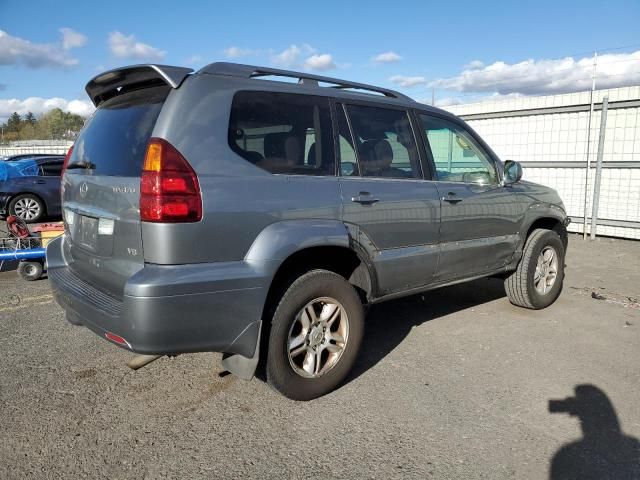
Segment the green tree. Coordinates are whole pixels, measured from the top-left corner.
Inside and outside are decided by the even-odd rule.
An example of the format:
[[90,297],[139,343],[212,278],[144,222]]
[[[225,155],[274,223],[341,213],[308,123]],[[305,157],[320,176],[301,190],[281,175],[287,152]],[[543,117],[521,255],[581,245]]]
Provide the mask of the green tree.
[[22,122],[22,120],[20,116],[17,112],[13,112],[9,118],[7,122],[7,130],[10,132],[18,132],[20,129]]
[[24,120],[24,122],[29,124],[34,127],[37,121],[33,113],[32,112],[28,112],[25,117]]

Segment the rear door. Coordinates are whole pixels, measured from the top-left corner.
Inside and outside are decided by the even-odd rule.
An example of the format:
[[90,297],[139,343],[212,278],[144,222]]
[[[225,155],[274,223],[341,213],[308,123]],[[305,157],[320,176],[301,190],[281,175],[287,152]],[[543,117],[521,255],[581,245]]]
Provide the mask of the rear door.
[[69,240],[65,243],[65,257],[70,267],[78,276],[99,288],[117,297],[123,294],[124,285],[128,278],[144,266],[139,207],[140,189],[140,177],[148,140],[170,88],[165,86],[139,89],[119,95],[103,103],[88,121],[76,141],[64,175],[62,185],[63,210]]
[[437,177],[436,183],[439,192],[442,206],[440,234],[441,249],[439,266],[436,278],[440,281],[472,276],[505,266],[511,260],[519,237],[518,232],[521,216],[517,195],[511,188],[502,186],[495,160],[463,124],[432,115],[419,114],[427,145],[427,151],[431,157]]
[[44,199],[46,203],[48,215],[58,215],[60,212],[60,194],[61,176],[63,165],[63,157],[59,159],[49,160],[40,164],[39,177],[35,180],[38,185],[38,191]]
[[433,183],[423,178],[419,153],[409,112],[403,109],[363,105],[338,105],[337,116],[340,163],[340,178],[343,201],[343,221],[356,229],[360,244],[369,247],[376,268],[380,293],[387,294],[427,284],[433,277],[438,261],[438,238],[440,207],[437,189]]

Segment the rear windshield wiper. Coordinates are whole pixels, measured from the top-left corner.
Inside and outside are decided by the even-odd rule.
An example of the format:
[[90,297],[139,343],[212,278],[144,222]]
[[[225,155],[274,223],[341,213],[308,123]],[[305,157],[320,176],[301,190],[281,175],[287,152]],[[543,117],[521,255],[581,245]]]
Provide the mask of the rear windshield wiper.
[[68,165],[67,165],[66,169],[68,170],[73,169],[95,169],[95,164],[90,162],[85,162],[81,161],[79,162],[75,162]]

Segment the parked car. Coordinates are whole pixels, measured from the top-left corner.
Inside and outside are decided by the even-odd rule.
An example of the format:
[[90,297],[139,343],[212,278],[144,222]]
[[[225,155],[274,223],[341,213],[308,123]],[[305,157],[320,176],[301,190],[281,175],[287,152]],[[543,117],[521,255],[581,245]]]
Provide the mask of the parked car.
[[30,154],[16,154],[0,156],[0,161],[18,161],[18,160],[34,158],[39,157],[49,157],[53,155],[49,153],[32,153]]
[[449,113],[414,101],[399,92],[307,73],[217,62],[196,72],[186,68],[146,65],[121,68],[98,75],[85,87],[98,110],[83,128],[68,158],[62,184],[66,235],[49,243],[47,257],[53,292],[71,323],[83,325],[120,347],[144,354],[176,354],[205,351],[223,352],[224,368],[243,378],[251,378],[260,363],[271,386],[290,398],[306,401],[335,389],[352,368],[363,338],[366,305],[486,276],[503,276],[509,301],[524,308],[541,309],[556,301],[563,284],[568,218],[559,195],[553,189],[521,180],[522,170],[517,161],[504,163],[464,121]]
[[0,167],[0,168],[9,166],[18,173],[14,176],[4,177],[0,181],[0,216],[14,215],[28,223],[35,223],[47,216],[52,217],[61,216],[60,199],[60,185],[64,156],[39,156],[35,157],[22,158],[17,161],[10,161]]

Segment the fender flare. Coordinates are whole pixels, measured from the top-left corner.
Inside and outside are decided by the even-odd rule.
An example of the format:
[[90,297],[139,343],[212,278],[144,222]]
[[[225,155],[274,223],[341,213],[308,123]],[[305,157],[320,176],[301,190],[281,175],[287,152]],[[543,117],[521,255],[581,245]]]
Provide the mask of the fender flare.
[[267,274],[273,279],[277,271],[290,256],[298,252],[315,247],[340,247],[353,251],[367,271],[370,295],[374,295],[377,287],[377,278],[375,269],[370,258],[371,254],[367,248],[360,243],[358,233],[354,226],[346,225],[342,222],[337,220],[316,219],[314,220],[285,220],[276,222],[266,227],[256,238],[245,256],[245,261],[252,263],[261,263],[267,270]]
[[559,222],[564,227],[566,227],[567,215],[562,208],[556,205],[548,203],[535,203],[530,206],[525,213],[524,219],[521,224],[520,233],[520,239],[516,249],[516,253],[521,253],[527,238],[527,233],[533,224],[540,219],[553,219]]

